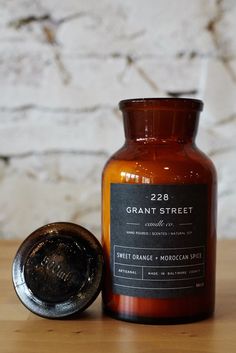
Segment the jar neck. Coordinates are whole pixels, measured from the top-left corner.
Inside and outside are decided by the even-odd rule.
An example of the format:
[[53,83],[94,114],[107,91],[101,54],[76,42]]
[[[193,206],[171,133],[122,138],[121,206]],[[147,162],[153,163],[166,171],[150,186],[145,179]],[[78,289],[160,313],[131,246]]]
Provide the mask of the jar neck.
[[[123,101],[119,104],[123,114],[125,135],[127,144],[132,142],[150,144],[190,143],[194,143],[199,121],[200,110],[192,109],[188,106],[191,99],[187,100],[187,104],[183,104],[186,99],[179,99],[182,105],[177,107],[174,104],[176,100],[172,101],[171,99],[157,99],[149,100],[147,99],[144,106],[140,106],[140,100],[137,105],[134,101]],[[169,105],[153,105],[153,100],[156,103],[170,101]]]

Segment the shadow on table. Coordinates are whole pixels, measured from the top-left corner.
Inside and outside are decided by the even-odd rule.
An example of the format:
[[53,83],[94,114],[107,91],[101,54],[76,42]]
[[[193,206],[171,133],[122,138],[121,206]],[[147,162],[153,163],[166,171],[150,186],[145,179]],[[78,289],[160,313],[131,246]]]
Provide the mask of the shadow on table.
[[231,318],[235,320],[236,316],[236,294],[235,285],[232,284],[232,281],[225,279],[226,280],[221,280],[221,282],[220,287],[217,287],[216,294],[216,307],[215,318],[218,319],[227,319],[227,320],[231,319]]

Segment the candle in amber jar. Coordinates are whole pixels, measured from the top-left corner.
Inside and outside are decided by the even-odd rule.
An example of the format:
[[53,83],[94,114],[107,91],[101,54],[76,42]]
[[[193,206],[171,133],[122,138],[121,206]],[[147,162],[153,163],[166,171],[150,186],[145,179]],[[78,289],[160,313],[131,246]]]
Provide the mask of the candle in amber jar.
[[195,138],[199,117],[203,104],[200,100],[190,99],[152,98],[148,99],[134,99],[121,101],[119,106],[123,114],[125,134],[125,145],[108,160],[103,173],[103,232],[102,237],[105,260],[105,275],[103,289],[103,305],[105,312],[116,318],[130,321],[146,323],[169,323],[195,321],[212,315],[214,310],[215,284],[216,212],[216,174],[212,162],[195,146]]

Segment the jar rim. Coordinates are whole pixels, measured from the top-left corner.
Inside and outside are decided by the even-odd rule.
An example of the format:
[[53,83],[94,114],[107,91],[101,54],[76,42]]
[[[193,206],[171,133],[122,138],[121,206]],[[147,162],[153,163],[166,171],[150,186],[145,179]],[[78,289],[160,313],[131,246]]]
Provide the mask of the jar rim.
[[181,110],[202,111],[204,103],[199,99],[185,98],[159,97],[154,98],[137,98],[121,100],[119,103],[119,109],[122,110],[154,110],[152,109],[159,110]]

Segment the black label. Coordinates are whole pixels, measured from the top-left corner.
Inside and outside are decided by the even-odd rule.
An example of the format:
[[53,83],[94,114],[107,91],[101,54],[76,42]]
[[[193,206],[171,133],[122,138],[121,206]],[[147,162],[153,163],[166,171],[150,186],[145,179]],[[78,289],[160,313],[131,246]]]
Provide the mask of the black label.
[[111,270],[113,274],[113,293],[139,297],[164,298],[179,297],[201,289],[205,286],[206,241],[207,235],[207,186],[202,184],[194,185],[167,185],[133,184],[111,184]]

